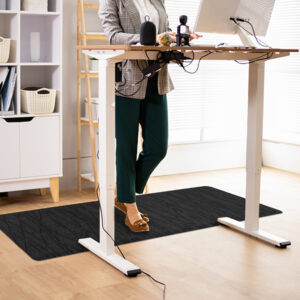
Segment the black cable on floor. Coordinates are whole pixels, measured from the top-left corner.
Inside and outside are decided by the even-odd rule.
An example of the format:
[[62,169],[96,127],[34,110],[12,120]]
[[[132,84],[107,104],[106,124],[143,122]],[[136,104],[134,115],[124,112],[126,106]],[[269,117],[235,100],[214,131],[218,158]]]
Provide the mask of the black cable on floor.
[[[111,238],[118,249],[123,258],[126,259],[125,256],[118,245],[116,243],[112,236],[109,233],[104,227],[103,220],[103,216],[101,204],[100,199],[100,190],[99,183],[98,183],[96,191],[97,196],[100,210],[101,225],[104,232]],[[148,276],[149,277],[154,281],[164,286],[163,295],[163,300],[165,300],[166,292],[166,284],[163,283],[159,281],[152,277],[152,276],[141,269],[141,272]],[[97,153],[97,159],[99,156],[99,150]]]

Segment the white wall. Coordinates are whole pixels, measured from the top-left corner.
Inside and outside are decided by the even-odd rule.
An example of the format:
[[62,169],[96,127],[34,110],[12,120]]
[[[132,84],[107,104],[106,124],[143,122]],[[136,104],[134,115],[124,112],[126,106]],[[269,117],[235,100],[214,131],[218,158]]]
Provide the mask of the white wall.
[[[77,185],[77,131],[76,108],[76,28],[77,20],[76,9],[77,1],[71,0],[64,0],[64,23],[63,78],[64,89],[63,108],[64,123],[63,132],[63,171],[64,175],[60,181],[61,189],[76,189]],[[229,142],[215,142],[196,144],[170,145],[166,157],[155,170],[152,175],[157,176],[171,174],[193,172],[199,171],[240,167],[245,167],[245,160],[246,154],[244,141],[233,141]],[[300,147],[288,145],[263,142],[263,164],[265,165],[300,173],[300,161],[295,159],[295,157],[300,157]],[[91,155],[89,139],[88,128],[82,128],[82,170],[85,172],[91,171]],[[87,20],[87,27],[94,32],[98,26],[100,31],[100,24],[95,10],[90,10]],[[97,95],[97,90],[96,79],[93,83],[92,94]],[[93,186],[86,182],[84,186]],[[98,4],[98,0],[90,1]],[[84,81],[81,89],[85,89]]]
[[[76,65],[77,59],[75,46],[77,42],[77,1],[73,0],[64,0],[63,3],[64,18],[63,25],[63,83],[64,87],[63,110],[63,172],[64,176],[60,180],[61,189],[75,189],[77,186],[77,120],[76,99],[77,95],[76,78],[77,67]],[[82,161],[82,169],[84,172],[88,171],[91,164],[89,163],[91,154],[89,139],[88,128],[82,127],[82,147],[81,151]],[[87,29],[91,31],[101,30],[99,21],[95,10],[90,9],[86,15]],[[97,89],[96,80],[92,78],[92,91],[93,95],[97,95]],[[82,82],[82,95],[84,95],[85,85],[84,79]],[[89,3],[98,3],[98,0],[90,0]]]
[[284,170],[300,174],[300,145],[294,145],[285,143],[268,141],[263,141],[263,165],[266,166]]
[[[77,1],[71,0],[64,0],[64,21],[63,80],[64,86],[63,113],[64,117],[63,132],[63,177],[60,181],[61,189],[76,189],[77,185],[77,142],[76,97],[76,53],[75,49],[76,41],[76,28],[77,20],[76,9]],[[155,170],[152,175],[155,176],[180,173],[194,172],[204,170],[209,170],[241,167],[245,167],[245,143],[242,141],[233,141],[229,142],[215,142],[196,144],[170,145],[166,157]],[[87,172],[91,171],[91,155],[88,128],[82,128],[82,168],[83,172]],[[95,10],[91,10],[86,19],[88,30],[92,31],[101,30],[99,21]],[[97,96],[97,83],[95,79],[92,83],[93,87],[92,94]],[[85,90],[84,80],[82,80],[82,89]],[[84,186],[93,186],[86,182]],[[90,1],[98,4],[98,0]]]

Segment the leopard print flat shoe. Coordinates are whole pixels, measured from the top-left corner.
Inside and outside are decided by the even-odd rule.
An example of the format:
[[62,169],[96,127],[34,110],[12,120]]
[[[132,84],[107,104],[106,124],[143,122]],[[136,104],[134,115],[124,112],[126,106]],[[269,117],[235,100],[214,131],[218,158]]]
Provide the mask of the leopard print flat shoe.
[[127,215],[126,213],[125,223],[130,229],[131,231],[136,232],[140,232],[149,231],[149,225],[142,219],[140,219],[136,221],[132,224],[131,224]]
[[[114,198],[115,206],[117,208],[125,214],[127,214],[127,210],[125,205],[122,203],[117,201],[117,197]],[[140,212],[140,214],[142,218],[145,222],[149,222],[149,218],[147,214],[143,213]]]

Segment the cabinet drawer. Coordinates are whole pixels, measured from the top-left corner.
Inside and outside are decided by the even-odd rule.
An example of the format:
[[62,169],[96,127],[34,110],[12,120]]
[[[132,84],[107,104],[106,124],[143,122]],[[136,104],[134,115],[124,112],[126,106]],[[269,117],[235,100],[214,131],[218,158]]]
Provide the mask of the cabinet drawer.
[[49,117],[35,117],[30,122],[20,123],[20,169],[21,177],[31,177],[55,175],[60,174],[60,125],[58,116]]
[[4,119],[0,119],[0,180],[19,178],[20,174],[19,163],[20,162],[19,155],[19,123],[9,123]]

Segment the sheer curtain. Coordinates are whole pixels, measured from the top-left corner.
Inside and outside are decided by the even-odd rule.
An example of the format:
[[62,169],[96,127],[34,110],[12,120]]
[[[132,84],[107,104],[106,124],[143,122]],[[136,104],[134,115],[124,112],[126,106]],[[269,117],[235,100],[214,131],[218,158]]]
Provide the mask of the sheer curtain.
[[[209,141],[220,141],[242,139],[245,135],[246,131],[247,111],[247,74],[248,66],[240,65],[231,61],[201,61],[198,73],[192,75],[187,73],[177,65],[170,65],[169,70],[176,89],[168,95],[170,144],[193,143]],[[169,16],[170,26],[175,33],[179,22],[179,16],[183,14],[188,15],[188,25],[193,29],[199,3],[199,0],[182,1],[180,0],[166,0],[166,8]],[[210,34],[204,37],[213,42],[219,42],[223,41],[235,43],[239,39],[235,36]],[[196,60],[192,65],[186,68],[191,72],[195,70],[198,62]]]
[[[289,143],[300,145],[300,55],[298,54],[292,54],[288,57],[268,62],[266,64],[265,99],[265,104],[264,111],[265,115],[264,132],[264,139]],[[272,17],[267,36],[267,40],[270,46],[286,48],[300,48],[300,0],[277,0],[275,6]]]
[[[210,141],[224,141],[245,139],[246,135],[247,113],[248,73],[248,66],[238,64],[232,61],[202,61],[199,70],[195,75],[185,73],[178,65],[170,65],[169,69],[176,89],[168,95],[170,144],[195,143]],[[264,138],[300,143],[300,59],[298,54],[272,61],[266,63]],[[300,0],[277,0],[266,39],[271,46],[300,48]],[[175,32],[179,22],[179,16],[183,14],[189,16],[188,23],[193,28],[200,0],[183,1],[179,0],[166,0],[166,6],[169,17],[170,26]],[[239,39],[235,36],[210,34],[206,37],[212,41],[219,42],[225,41],[234,43]],[[190,72],[196,69],[197,61],[187,68]]]

